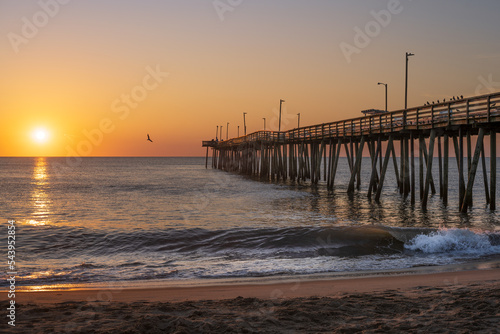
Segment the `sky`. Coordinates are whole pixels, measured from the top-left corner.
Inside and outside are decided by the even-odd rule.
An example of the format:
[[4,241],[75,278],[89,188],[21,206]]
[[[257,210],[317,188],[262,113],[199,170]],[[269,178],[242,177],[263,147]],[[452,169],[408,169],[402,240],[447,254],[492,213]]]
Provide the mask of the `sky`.
[[[361,109],[384,109],[385,92],[378,82],[388,83],[388,110],[398,110],[404,108],[405,52],[415,53],[409,60],[408,107],[417,106],[430,101],[461,95],[470,96],[500,91],[500,44],[497,39],[500,28],[500,1],[496,0],[335,0],[120,0],[37,0],[0,0],[0,61],[2,72],[0,83],[0,156],[204,156],[201,141],[215,138],[218,126],[223,128],[223,138],[232,137],[243,134],[243,113],[246,112],[247,133],[263,130],[265,117],[267,130],[277,130],[279,102],[283,98],[282,130],[296,128],[298,112],[301,126],[330,122],[361,116]],[[154,142],[146,141],[148,133]]]

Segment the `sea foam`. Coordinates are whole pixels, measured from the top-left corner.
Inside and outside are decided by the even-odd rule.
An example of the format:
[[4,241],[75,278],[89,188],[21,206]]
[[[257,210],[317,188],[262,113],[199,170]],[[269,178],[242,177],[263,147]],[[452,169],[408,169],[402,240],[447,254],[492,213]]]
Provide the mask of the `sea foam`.
[[443,229],[427,234],[419,234],[403,246],[408,250],[419,251],[430,254],[437,253],[448,253],[452,252],[469,253],[495,254],[500,253],[500,245],[492,243],[492,240],[498,238],[490,238],[490,235],[486,233],[475,233],[474,231],[467,229]]

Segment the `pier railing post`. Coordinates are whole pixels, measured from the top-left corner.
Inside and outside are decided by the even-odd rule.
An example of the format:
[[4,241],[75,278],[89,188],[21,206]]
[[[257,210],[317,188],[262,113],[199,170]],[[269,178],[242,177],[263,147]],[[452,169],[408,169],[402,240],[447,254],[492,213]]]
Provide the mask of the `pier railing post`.
[[[447,126],[449,127],[451,124],[451,118],[452,112],[451,107],[451,103],[452,102],[448,103],[448,107],[447,120]],[[467,120],[468,118],[468,112],[469,114],[468,107],[468,100],[467,103]]]
[[434,104],[431,108],[431,128],[434,128]]
[[487,99],[487,122],[490,123],[491,121],[491,96],[488,96]]

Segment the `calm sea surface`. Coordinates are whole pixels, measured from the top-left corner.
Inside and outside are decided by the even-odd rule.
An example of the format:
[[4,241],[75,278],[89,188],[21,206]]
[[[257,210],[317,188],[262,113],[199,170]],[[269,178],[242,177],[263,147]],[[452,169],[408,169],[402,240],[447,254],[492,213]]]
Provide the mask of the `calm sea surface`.
[[[447,208],[442,205],[438,194],[430,197],[428,210],[422,210],[418,202],[415,208],[401,198],[396,188],[393,169],[389,169],[380,206],[367,198],[368,168],[363,170],[361,190],[350,200],[346,193],[349,177],[346,159],[341,161],[334,192],[328,193],[324,184],[317,187],[302,185],[255,181],[243,176],[205,168],[204,158],[88,158],[68,160],[64,158],[0,158],[0,213],[5,237],[1,247],[6,255],[8,219],[16,220],[16,262],[20,286],[83,284],[100,284],[113,281],[127,282],[174,281],[239,278],[399,269],[452,264],[487,259],[497,259],[500,255],[500,211],[492,212],[486,207],[481,170],[476,177],[474,207],[469,214],[458,214],[458,186],[455,160],[450,160],[450,202]],[[2,287],[6,286],[6,280],[2,279]]]

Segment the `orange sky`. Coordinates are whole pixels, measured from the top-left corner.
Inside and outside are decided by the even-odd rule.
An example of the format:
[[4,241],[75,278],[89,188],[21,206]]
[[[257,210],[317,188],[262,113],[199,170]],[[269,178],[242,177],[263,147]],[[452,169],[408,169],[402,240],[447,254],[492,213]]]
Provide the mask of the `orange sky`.
[[[236,136],[238,126],[243,134],[243,112],[247,112],[247,133],[262,130],[265,116],[268,129],[277,126],[277,110],[280,98],[285,99],[282,128],[286,130],[296,126],[297,113],[301,112],[301,126],[360,116],[363,109],[384,108],[384,90],[377,82],[386,82],[389,86],[389,110],[401,109],[404,104],[404,57],[406,50],[417,54],[410,59],[409,106],[458,95],[471,96],[500,90],[500,45],[495,43],[500,26],[500,3],[495,0],[473,2],[446,0],[437,2],[428,0],[349,1],[299,0],[253,1],[202,0],[182,1],[65,1],[61,0],[17,1],[0,0],[0,20],[2,79],[0,83],[0,156],[202,156],[201,140],[214,139],[217,125],[223,125],[225,138],[228,121],[230,138]],[[46,142],[36,142],[32,132],[43,127],[47,132]],[[148,132],[154,143],[145,141]]]

